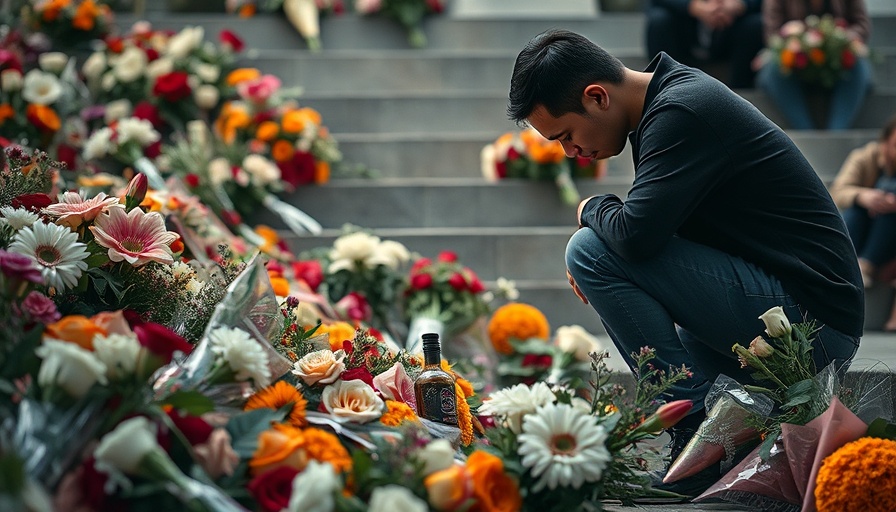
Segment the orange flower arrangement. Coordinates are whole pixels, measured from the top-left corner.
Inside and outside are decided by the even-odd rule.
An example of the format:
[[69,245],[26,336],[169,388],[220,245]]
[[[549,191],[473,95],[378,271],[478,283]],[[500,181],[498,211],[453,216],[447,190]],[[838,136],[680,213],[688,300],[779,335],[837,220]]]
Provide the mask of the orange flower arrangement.
[[277,410],[286,405],[291,403],[293,406],[288,417],[289,423],[296,427],[302,427],[307,425],[306,414],[307,401],[298,389],[284,381],[279,381],[274,384],[258,391],[249,398],[244,407],[246,411],[262,408],[267,408]]
[[328,462],[340,473],[345,473],[351,471],[352,467],[352,459],[346,448],[343,446],[336,435],[320,429],[314,428],[308,428],[303,431],[306,442],[304,448],[308,458],[322,462]]
[[547,341],[550,333],[548,321],[542,312],[533,306],[522,303],[509,303],[497,309],[492,316],[488,325],[488,331],[489,337],[496,351],[502,354],[509,355],[515,352],[510,342],[511,339],[524,340],[531,338],[537,338]]
[[559,141],[546,139],[534,129],[529,128],[522,131],[520,136],[530,157],[537,163],[541,164],[560,163],[567,157]]
[[883,510],[896,510],[896,441],[867,437],[863,437],[841,447],[825,459],[818,472],[815,491],[816,506],[819,512],[837,512]]
[[387,410],[380,418],[380,422],[384,425],[393,427],[397,427],[406,421],[418,421],[418,417],[412,408],[403,402],[392,400],[386,400],[385,403]]
[[476,501],[468,511],[473,512],[515,512],[521,510],[522,502],[517,481],[505,473],[503,462],[499,457],[483,451],[475,451],[468,457],[466,465],[473,482],[473,493]]

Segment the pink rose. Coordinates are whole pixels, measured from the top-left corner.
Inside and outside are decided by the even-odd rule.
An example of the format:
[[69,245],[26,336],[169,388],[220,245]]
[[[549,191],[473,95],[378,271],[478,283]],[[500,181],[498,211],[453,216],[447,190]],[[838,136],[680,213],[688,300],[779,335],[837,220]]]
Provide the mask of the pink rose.
[[270,97],[278,91],[281,86],[281,80],[273,75],[264,75],[256,79],[241,83],[237,85],[237,91],[241,98],[248,101],[261,104],[267,102]]

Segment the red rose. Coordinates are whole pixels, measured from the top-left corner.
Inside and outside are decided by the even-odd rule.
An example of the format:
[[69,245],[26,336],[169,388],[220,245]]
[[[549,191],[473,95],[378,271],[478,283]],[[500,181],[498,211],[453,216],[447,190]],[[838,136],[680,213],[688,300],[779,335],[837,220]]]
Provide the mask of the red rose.
[[444,8],[443,4],[441,0],[426,0],[426,4],[430,11],[437,14],[443,12]]
[[458,291],[465,291],[468,287],[466,280],[462,274],[458,273],[454,273],[448,280],[448,284],[453,288]]
[[157,157],[161,154],[161,140],[160,140],[153,143],[146,147],[143,151],[144,155],[148,158],[153,159]]
[[808,64],[809,60],[807,54],[803,52],[799,52],[795,54],[794,65],[795,69],[801,69],[805,68]]
[[342,348],[346,355],[351,355],[354,351],[354,349],[353,344],[351,340],[343,340]]
[[279,512],[288,507],[292,491],[292,482],[299,471],[289,466],[279,466],[258,475],[250,481],[247,487],[260,508],[262,512]]
[[361,367],[344,370],[341,376],[342,381],[360,380],[372,387],[374,387],[373,380],[373,376],[367,368]]
[[856,60],[856,56],[852,51],[848,49],[844,49],[841,55],[841,61],[843,68],[847,69],[851,69],[855,64]]
[[281,171],[281,179],[295,188],[303,184],[314,183],[315,171],[315,161],[312,154],[304,151],[296,151],[291,159],[277,164]]
[[431,264],[431,259],[423,257],[415,261],[411,268],[411,274],[415,273],[419,271],[423,268]]
[[21,62],[16,54],[8,50],[4,49],[0,49],[0,70],[5,70],[10,69],[19,71],[20,73],[24,71],[23,70]]
[[76,170],[78,150],[75,148],[66,144],[60,144],[57,148],[57,160],[65,164],[67,170]]
[[475,294],[481,293],[481,292],[485,291],[485,287],[476,275],[471,272],[469,287],[469,291]]
[[240,52],[244,49],[245,45],[242,39],[233,32],[229,30],[225,29],[219,33],[219,39],[223,45],[231,47],[234,52]]
[[322,267],[319,261],[315,260],[308,260],[304,261],[296,261],[292,263],[293,272],[296,278],[306,283],[312,291],[317,291],[324,279]]
[[521,155],[515,148],[511,147],[508,149],[507,156],[507,161],[513,161],[519,158],[520,158]]
[[507,166],[505,162],[496,162],[495,167],[495,171],[498,178],[501,179],[506,178],[507,174]]
[[418,290],[425,289],[431,287],[433,283],[433,279],[431,275],[424,273],[412,275],[410,283],[412,288]]
[[198,187],[200,184],[200,179],[198,175],[193,173],[188,173],[185,177],[186,182],[189,187],[194,188]]
[[372,309],[367,300],[364,296],[356,292],[350,292],[336,303],[334,307],[343,317],[353,321],[367,321],[372,315]]
[[124,42],[123,38],[115,36],[107,36],[104,41],[106,45],[110,52],[115,53],[121,53],[124,49]]
[[192,92],[190,85],[188,83],[188,73],[181,71],[173,71],[173,72],[161,75],[157,78],[152,91],[154,95],[160,97],[169,102],[177,102],[190,96]]
[[221,213],[221,218],[227,225],[232,226],[239,226],[242,222],[241,217],[237,211],[231,210],[223,210]]
[[173,409],[167,413],[174,425],[184,436],[190,444],[194,446],[206,442],[213,431],[213,427],[200,417],[183,414],[179,411]]
[[532,354],[527,354],[522,358],[521,366],[526,367],[545,368],[549,368],[552,364],[552,356],[548,355]]
[[23,208],[31,212],[39,213],[42,209],[47,207],[55,202],[49,195],[40,193],[36,193],[32,194],[25,194],[18,196],[12,200],[12,206],[15,208]]
[[166,327],[155,323],[149,322],[132,326],[132,329],[136,335],[141,346],[146,347],[149,352],[161,358],[164,364],[169,363],[176,351],[180,351],[186,354],[190,353],[192,346],[185,339]]
[[134,106],[133,113],[133,117],[146,120],[152,124],[154,128],[160,128],[164,126],[164,121],[160,115],[157,107],[147,101],[141,101]]
[[438,261],[451,263],[457,261],[458,257],[456,253],[452,251],[442,251],[438,256]]
[[160,56],[159,52],[156,49],[152,48],[146,48],[144,50],[147,57],[148,62],[151,62],[157,60]]

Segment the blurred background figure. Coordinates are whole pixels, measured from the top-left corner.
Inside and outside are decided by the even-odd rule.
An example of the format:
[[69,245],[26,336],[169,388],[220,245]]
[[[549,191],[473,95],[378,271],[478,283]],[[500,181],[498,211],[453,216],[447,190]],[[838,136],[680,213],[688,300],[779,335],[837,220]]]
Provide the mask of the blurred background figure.
[[822,91],[827,107],[827,119],[822,127],[831,130],[844,130],[850,128],[870,89],[872,72],[866,45],[871,32],[871,24],[864,0],[763,0],[762,13],[766,46],[778,48],[765,52],[754,64],[760,68],[757,77],[757,85],[771,98],[793,129],[808,130],[817,128],[807,101],[807,91]]
[[646,7],[647,24],[646,29],[647,49],[651,58],[663,50],[677,61],[692,66],[701,67],[711,62],[726,61],[729,67],[728,77],[721,77],[731,88],[753,88],[755,73],[750,63],[763,46],[761,8],[761,0],[648,0]]
[[[883,127],[879,140],[873,141],[851,152],[838,173],[830,189],[833,199],[842,212],[850,236],[856,249],[865,287],[870,288],[876,279],[893,280],[896,276],[893,270],[896,257],[896,114]],[[896,330],[896,307],[894,307],[883,329],[890,331]]]

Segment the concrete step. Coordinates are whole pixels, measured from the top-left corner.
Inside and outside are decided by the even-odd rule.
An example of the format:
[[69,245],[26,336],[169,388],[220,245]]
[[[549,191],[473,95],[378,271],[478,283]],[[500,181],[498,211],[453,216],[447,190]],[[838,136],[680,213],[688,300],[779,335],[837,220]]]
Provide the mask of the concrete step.
[[[480,168],[480,152],[485,145],[493,142],[502,133],[490,131],[481,132],[409,133],[339,133],[337,137],[346,165],[362,164],[368,167],[376,178],[478,178],[482,176]],[[807,158],[821,178],[827,182],[832,180],[850,151],[879,136],[879,129],[864,129],[838,132],[789,130],[787,132]],[[630,145],[621,154],[609,160],[608,176],[632,176],[634,171]]]
[[[436,92],[447,91],[507,90],[517,51],[484,48],[473,50],[455,50],[435,49],[413,50],[325,50],[319,53],[298,52],[278,49],[249,51],[241,61],[242,65],[255,67],[280,77],[284,84],[299,85],[308,93],[357,92],[361,83],[366,91],[396,91],[400,90]],[[874,73],[876,83],[882,86],[896,83],[896,47],[875,48]],[[641,47],[631,48],[607,48],[627,66],[633,69],[645,69],[650,60]]]
[[[539,182],[515,179],[489,183],[480,178],[446,179],[408,179],[391,178],[375,180],[357,179],[333,181],[325,185],[303,187],[283,198],[316,218],[325,229],[338,230],[343,224],[352,223],[365,227],[380,229],[513,229],[535,226],[569,227],[575,225],[575,206],[563,204],[553,181]],[[576,180],[577,187],[582,197],[605,193],[612,193],[624,196],[631,185],[631,177],[608,177],[598,180]],[[284,227],[275,215],[263,209],[248,219],[254,223],[262,223],[278,228]]]
[[[352,93],[306,94],[301,101],[304,105],[317,109],[322,115],[325,123],[333,134],[369,132],[416,132],[420,133],[449,132],[493,131],[499,134],[516,128],[515,124],[508,120],[506,115],[507,91],[452,91],[437,93],[422,91],[372,91],[360,90]],[[866,100],[854,124],[856,129],[880,129],[896,109],[896,89],[877,88]],[[776,123],[786,128],[786,123],[772,102],[761,92],[749,90],[737,91]]]

